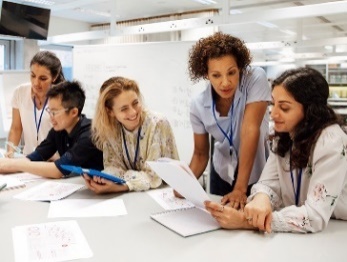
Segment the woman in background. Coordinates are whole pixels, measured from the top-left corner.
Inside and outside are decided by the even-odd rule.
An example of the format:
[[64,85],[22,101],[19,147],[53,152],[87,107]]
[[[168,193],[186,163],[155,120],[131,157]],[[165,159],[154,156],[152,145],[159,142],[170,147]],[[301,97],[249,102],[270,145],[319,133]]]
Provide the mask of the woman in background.
[[207,202],[206,206],[222,227],[231,229],[250,228],[264,230],[268,232],[274,231],[289,232],[318,232],[325,229],[331,217],[339,219],[347,220],[347,137],[338,118],[327,102],[329,95],[329,85],[323,76],[316,70],[309,68],[299,68],[286,71],[274,80],[272,93],[273,105],[271,115],[274,122],[275,135],[273,139],[272,152],[261,175],[259,182],[254,185],[244,212],[240,212],[216,203]]
[[190,112],[190,116],[194,135],[194,150],[190,167],[198,179],[205,169],[209,160],[210,148],[209,136],[212,136],[214,140],[212,162],[214,168],[210,174],[210,192],[222,196],[221,204],[228,204],[237,209],[244,207],[251,184],[257,182],[268,156],[267,138],[269,125],[267,106],[271,99],[269,86],[266,75],[263,69],[250,66],[252,56],[243,41],[230,35],[218,32],[211,36],[199,40],[192,48],[189,55],[189,70],[191,79],[195,81],[202,79],[209,80],[208,86],[202,93],[192,100]]
[[110,181],[96,177],[91,178],[87,175],[84,175],[88,188],[97,193],[104,193],[130,191],[142,191],[158,187],[162,184],[162,180],[150,169],[146,161],[154,161],[163,157],[178,159],[178,155],[174,137],[171,127],[167,119],[163,116],[147,110],[143,108],[141,93],[136,82],[127,78],[119,77],[112,77],[103,83],[101,88],[96,110],[92,125],[93,140],[97,147],[103,151],[105,173],[117,176],[125,180],[126,184],[122,185],[116,184]]
[[44,110],[47,104],[46,94],[53,84],[57,84],[65,80],[62,70],[61,62],[54,53],[47,51],[40,51],[31,60],[30,65],[31,83],[20,85],[14,92],[12,103],[12,121],[7,141],[7,157],[13,157],[13,154],[18,150],[18,146],[23,134],[24,144],[23,152],[25,155],[34,151],[37,145],[41,143],[46,137],[52,126],[50,122],[49,115],[44,113]]

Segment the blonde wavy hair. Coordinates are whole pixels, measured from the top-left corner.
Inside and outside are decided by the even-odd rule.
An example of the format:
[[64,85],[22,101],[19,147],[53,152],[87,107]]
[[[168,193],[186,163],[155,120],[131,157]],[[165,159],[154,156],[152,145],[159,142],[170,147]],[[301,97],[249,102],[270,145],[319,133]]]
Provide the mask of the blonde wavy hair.
[[[100,89],[99,96],[97,103],[96,111],[92,123],[92,139],[94,143],[98,149],[103,150],[103,146],[105,142],[109,140],[110,137],[117,137],[121,135],[121,124],[113,117],[109,113],[112,109],[114,105],[113,102],[114,98],[118,96],[125,91],[134,91],[138,96],[142,104],[143,99],[138,86],[136,82],[130,79],[122,77],[111,77],[103,83]],[[144,118],[145,110],[143,108],[141,116],[141,122]]]

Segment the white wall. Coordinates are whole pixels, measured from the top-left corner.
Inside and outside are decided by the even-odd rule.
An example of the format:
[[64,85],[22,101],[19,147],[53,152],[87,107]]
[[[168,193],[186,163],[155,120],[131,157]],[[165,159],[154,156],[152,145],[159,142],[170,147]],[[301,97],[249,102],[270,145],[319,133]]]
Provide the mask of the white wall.
[[73,20],[60,18],[58,17],[51,16],[50,21],[48,33],[49,38],[51,36],[67,34],[72,33],[76,33],[80,32],[89,31],[91,25],[88,23]]
[[272,80],[276,78],[282,73],[286,70],[295,68],[298,66],[294,64],[277,64],[279,65],[274,65],[268,66],[266,67],[266,71],[268,79],[272,79]]

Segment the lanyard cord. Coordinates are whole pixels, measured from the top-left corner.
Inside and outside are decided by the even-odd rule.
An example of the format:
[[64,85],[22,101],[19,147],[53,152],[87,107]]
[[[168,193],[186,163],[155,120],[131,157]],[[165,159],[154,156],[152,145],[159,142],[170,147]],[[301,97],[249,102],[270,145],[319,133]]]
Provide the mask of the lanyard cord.
[[127,158],[132,170],[136,170],[136,164],[139,151],[139,143],[141,130],[142,126],[141,125],[138,131],[137,137],[137,141],[135,153],[133,164],[133,166],[131,162],[129,153],[125,137],[125,133],[122,126],[122,134],[124,147],[126,151]]
[[291,150],[290,153],[290,172],[292,184],[295,198],[295,203],[297,207],[299,203],[299,200],[301,187],[302,169],[301,167],[299,170],[297,180],[297,186],[295,191],[294,178],[294,177],[291,166]]
[[41,114],[40,115],[39,120],[37,123],[36,107],[35,97],[33,98],[34,108],[34,113],[35,123],[37,134],[37,143],[38,141],[38,136],[40,127],[43,114],[44,110],[44,109],[46,106],[48,99],[46,98],[45,102],[42,108]]
[[215,121],[218,127],[225,137],[226,138],[228,139],[230,147],[233,147],[233,127],[232,129],[233,119],[234,104],[232,101],[231,117],[230,134],[230,136],[227,135],[227,134],[219,124],[216,115],[215,111],[216,104],[215,106],[215,102],[213,99],[212,104],[212,110]]

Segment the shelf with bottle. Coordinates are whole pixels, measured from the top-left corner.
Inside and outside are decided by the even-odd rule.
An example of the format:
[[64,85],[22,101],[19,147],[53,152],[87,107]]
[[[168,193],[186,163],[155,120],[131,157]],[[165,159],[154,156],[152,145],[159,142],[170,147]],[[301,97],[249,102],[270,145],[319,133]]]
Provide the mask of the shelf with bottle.
[[328,81],[330,85],[347,85],[347,71],[343,71],[339,72],[331,72],[329,73],[329,77]]
[[315,69],[323,74],[323,75],[327,80],[329,84],[329,85],[336,86],[343,86],[343,85],[347,86],[347,68],[342,65],[344,64],[329,64],[309,65],[309,64],[305,66],[307,66]]
[[329,98],[334,99],[347,99],[347,85],[345,86],[329,86]]

